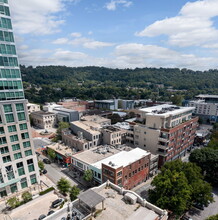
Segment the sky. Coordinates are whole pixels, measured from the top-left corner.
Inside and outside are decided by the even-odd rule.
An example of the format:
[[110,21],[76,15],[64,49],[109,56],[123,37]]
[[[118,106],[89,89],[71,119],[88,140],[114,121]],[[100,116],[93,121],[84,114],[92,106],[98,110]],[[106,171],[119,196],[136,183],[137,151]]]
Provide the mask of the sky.
[[184,1],[186,0],[151,0],[9,0],[15,37],[20,64],[29,66],[62,65],[75,67],[80,66],[101,66],[113,68],[169,67],[186,68],[196,70],[205,70],[218,68],[218,0]]

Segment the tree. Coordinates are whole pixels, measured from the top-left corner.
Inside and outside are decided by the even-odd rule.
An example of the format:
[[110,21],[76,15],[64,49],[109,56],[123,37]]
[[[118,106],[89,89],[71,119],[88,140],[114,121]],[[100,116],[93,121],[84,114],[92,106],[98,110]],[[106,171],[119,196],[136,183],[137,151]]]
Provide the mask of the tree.
[[162,208],[171,210],[174,214],[178,215],[182,213],[189,207],[194,203],[198,203],[203,205],[207,205],[214,200],[211,195],[212,187],[208,183],[204,181],[201,172],[201,170],[196,164],[188,162],[189,163],[185,163],[179,160],[168,162],[161,168],[161,173],[157,175],[151,183],[155,188],[149,191],[149,198],[153,203]]
[[66,179],[62,177],[57,183],[57,187],[62,194],[65,195],[70,191],[71,186],[70,182]]
[[192,162],[196,164],[202,169],[202,173],[205,175],[206,179],[212,183],[217,183],[218,181],[218,150],[216,150],[212,148],[206,147],[207,148],[197,149],[195,150],[191,153],[189,158],[190,162]]
[[22,194],[22,198],[25,203],[31,200],[32,200],[32,194],[27,191]]
[[18,198],[17,197],[13,197],[9,199],[8,199],[6,203],[7,203],[8,206],[12,208],[12,209],[17,207],[17,205],[18,207],[20,203]]
[[93,175],[92,170],[86,170],[84,173],[83,178],[85,181],[90,182],[92,181],[93,177]]
[[56,158],[56,154],[54,150],[50,148],[47,148],[47,153],[51,160],[54,160]]
[[61,133],[63,129],[69,128],[70,127],[69,123],[65,122],[60,122],[58,123],[57,136],[57,140],[61,140],[62,138],[62,133]]
[[44,170],[45,166],[42,160],[41,162],[39,159],[38,164],[38,166],[40,170],[40,172]]
[[218,220],[218,214],[216,215],[214,215],[207,218],[206,220]]
[[70,197],[71,201],[75,201],[73,200],[77,199],[78,194],[79,196],[80,190],[77,186],[73,186],[70,191]]
[[182,95],[173,95],[171,98],[172,103],[175,105],[181,106],[182,105],[183,97]]

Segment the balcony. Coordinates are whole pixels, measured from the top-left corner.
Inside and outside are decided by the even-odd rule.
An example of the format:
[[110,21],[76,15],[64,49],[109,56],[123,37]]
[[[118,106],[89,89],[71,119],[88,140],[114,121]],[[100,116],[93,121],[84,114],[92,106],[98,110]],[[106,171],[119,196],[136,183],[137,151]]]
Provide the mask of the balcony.
[[157,153],[158,154],[162,156],[167,156],[168,153],[167,150],[165,150],[158,148]]
[[167,145],[163,145],[159,144],[157,145],[158,149],[167,150],[168,150],[169,147]]
[[166,143],[169,142],[169,139],[167,139],[163,137],[159,137],[158,140],[158,141]]

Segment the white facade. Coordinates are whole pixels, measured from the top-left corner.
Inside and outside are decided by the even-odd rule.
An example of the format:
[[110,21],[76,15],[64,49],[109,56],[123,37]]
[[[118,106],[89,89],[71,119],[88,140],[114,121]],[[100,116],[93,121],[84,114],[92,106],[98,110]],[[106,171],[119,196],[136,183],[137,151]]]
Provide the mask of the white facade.
[[40,105],[31,103],[27,103],[27,107],[28,111],[29,114],[36,111],[40,111]]

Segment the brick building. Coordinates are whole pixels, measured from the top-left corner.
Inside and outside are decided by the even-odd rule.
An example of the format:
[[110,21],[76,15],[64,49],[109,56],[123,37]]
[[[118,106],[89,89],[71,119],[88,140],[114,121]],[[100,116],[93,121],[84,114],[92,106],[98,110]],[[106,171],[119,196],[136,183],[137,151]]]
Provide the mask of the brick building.
[[102,182],[104,182],[108,180],[108,179],[113,183],[120,186],[124,187],[126,189],[131,189],[149,178],[149,174],[150,158],[151,154],[139,148],[136,148],[128,152],[123,151],[117,154],[105,159],[106,160],[101,161],[102,167]]

